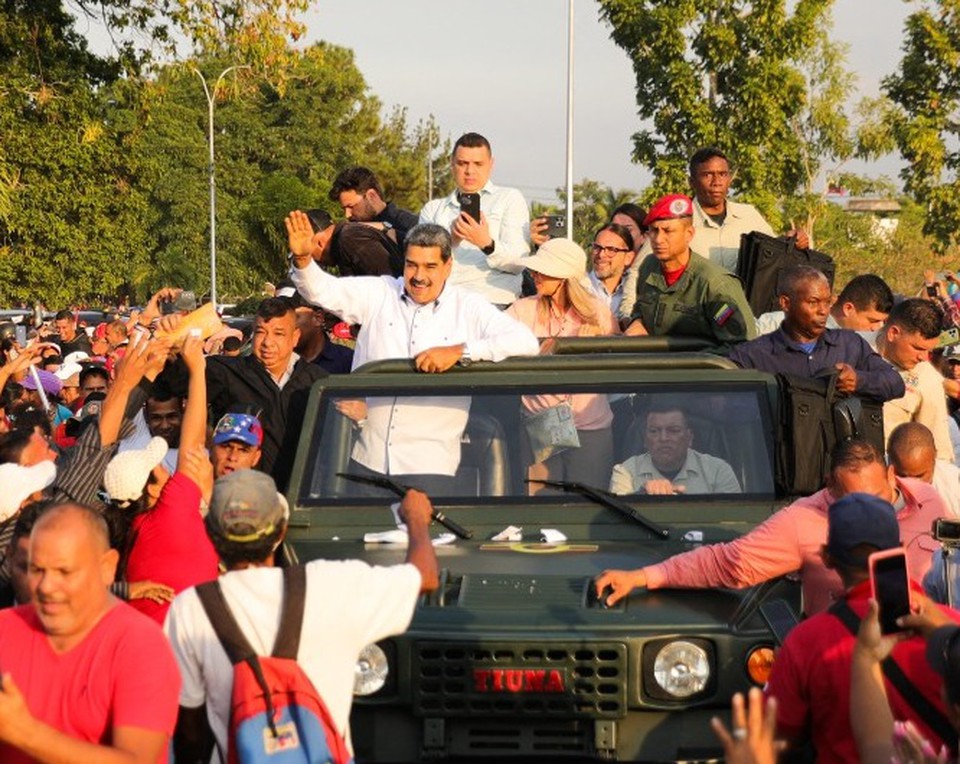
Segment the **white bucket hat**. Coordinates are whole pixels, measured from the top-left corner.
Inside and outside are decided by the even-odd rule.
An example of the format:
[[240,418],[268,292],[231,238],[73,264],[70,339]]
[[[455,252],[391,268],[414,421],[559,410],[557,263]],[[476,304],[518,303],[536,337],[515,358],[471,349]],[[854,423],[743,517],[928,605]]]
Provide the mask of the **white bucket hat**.
[[51,461],[44,461],[32,466],[23,466],[13,463],[5,463],[0,466],[0,485],[2,489],[0,493],[0,522],[5,521],[17,513],[25,500],[31,495],[44,489],[52,483],[56,476],[56,465]]
[[572,240],[564,238],[550,239],[542,245],[535,254],[522,260],[523,266],[530,270],[555,278],[580,280],[584,278],[586,274],[587,257],[583,249]]

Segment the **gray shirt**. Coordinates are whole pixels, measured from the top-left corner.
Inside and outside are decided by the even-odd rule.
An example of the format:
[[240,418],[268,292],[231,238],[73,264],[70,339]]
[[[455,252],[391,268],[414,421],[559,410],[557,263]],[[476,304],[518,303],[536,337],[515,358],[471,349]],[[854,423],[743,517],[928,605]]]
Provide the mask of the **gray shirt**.
[[[684,486],[686,494],[729,493],[741,493],[741,487],[730,465],[725,460],[689,448],[685,464],[671,482],[676,487]],[[650,454],[646,453],[631,457],[622,463],[614,466],[610,482],[610,491],[621,495],[639,492],[649,480],[667,480],[654,466]]]

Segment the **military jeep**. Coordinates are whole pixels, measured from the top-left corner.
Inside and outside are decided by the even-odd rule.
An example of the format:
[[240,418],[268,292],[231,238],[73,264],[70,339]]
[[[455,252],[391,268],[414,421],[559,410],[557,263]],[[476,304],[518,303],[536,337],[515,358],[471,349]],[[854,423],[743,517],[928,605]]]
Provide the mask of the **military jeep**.
[[[708,724],[711,716],[728,712],[731,695],[766,681],[775,643],[763,606],[781,599],[799,613],[798,586],[784,578],[746,590],[640,590],[611,608],[598,601],[591,582],[603,569],[640,567],[703,544],[728,541],[753,528],[786,502],[775,475],[778,410],[778,382],[770,375],[737,368],[726,359],[668,338],[562,339],[553,355],[458,367],[438,376],[416,373],[410,360],[373,363],[350,375],[327,377],[313,389],[289,492],[291,515],[290,547],[298,560],[360,558],[376,565],[403,561],[405,545],[364,540],[367,534],[397,529],[390,505],[398,499],[389,487],[358,483],[346,476],[361,474],[353,460],[364,422],[354,405],[393,398],[407,413],[422,405],[420,421],[448,427],[437,408],[461,410],[465,424],[456,435],[455,471],[443,495],[431,494],[436,509],[470,533],[470,538],[453,537],[436,522],[434,535],[449,542],[435,547],[442,568],[440,590],[421,598],[408,632],[369,648],[361,658],[351,728],[358,762],[410,762],[428,759],[561,758],[650,762],[719,760],[722,751]],[[646,451],[646,412],[660,400],[680,401],[692,434],[692,449],[726,461],[736,478],[738,493],[608,494],[610,464],[598,469],[593,481],[526,482],[539,474],[532,460],[528,415],[535,401],[570,400],[571,395],[602,395],[614,413],[611,435],[615,465]]]

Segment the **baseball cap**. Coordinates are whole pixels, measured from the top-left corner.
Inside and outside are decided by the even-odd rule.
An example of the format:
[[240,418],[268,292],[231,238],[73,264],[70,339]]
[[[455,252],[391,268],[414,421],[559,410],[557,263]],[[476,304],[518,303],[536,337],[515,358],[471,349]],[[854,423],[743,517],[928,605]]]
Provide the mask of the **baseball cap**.
[[653,204],[643,222],[644,228],[656,221],[689,217],[693,215],[693,202],[688,196],[681,194],[670,194],[660,198]]
[[90,355],[83,351],[73,351],[63,358],[64,365],[80,364],[80,362],[89,360]]
[[66,420],[64,429],[67,437],[79,437],[88,424],[92,422],[95,417],[99,417],[102,409],[103,401],[106,397],[106,393],[99,391],[95,391],[87,394],[84,400],[84,404],[73,416]]
[[567,238],[551,238],[539,247],[535,254],[524,259],[522,264],[528,269],[550,277],[562,279],[578,279],[585,276],[587,259],[584,250],[573,241]]
[[226,413],[218,422],[214,431],[213,440],[214,446],[233,441],[238,441],[254,447],[260,447],[263,440],[263,428],[258,418],[250,414],[236,413]]
[[864,568],[867,562],[852,552],[858,545],[869,545],[880,551],[900,546],[900,530],[893,505],[878,497],[864,493],[851,493],[833,503],[828,510],[828,528],[827,551],[839,563]]
[[0,494],[0,522],[5,521],[17,513],[25,500],[32,494],[42,490],[52,483],[56,476],[56,467],[53,461],[44,461],[32,466],[22,466],[15,463],[8,463],[0,464],[0,485],[4,486]]
[[112,501],[123,502],[130,502],[142,497],[151,471],[162,462],[168,450],[168,444],[163,438],[158,436],[152,438],[144,449],[124,451],[113,457],[107,466],[103,479],[104,488]]
[[270,476],[257,470],[243,469],[231,473],[218,479],[215,483],[206,522],[210,532],[234,543],[251,543],[259,541],[275,532],[281,522],[289,517],[287,501],[277,491],[275,482]]
[[[84,368],[78,363],[68,363],[64,362],[54,374],[61,382],[63,386],[74,377],[78,377]],[[77,386],[79,383],[78,379],[73,386]]]
[[21,383],[24,389],[37,391],[37,378],[39,378],[40,384],[45,393],[49,396],[59,396],[62,388],[62,382],[54,373],[44,370],[36,370],[37,377],[34,377],[32,372],[27,374]]

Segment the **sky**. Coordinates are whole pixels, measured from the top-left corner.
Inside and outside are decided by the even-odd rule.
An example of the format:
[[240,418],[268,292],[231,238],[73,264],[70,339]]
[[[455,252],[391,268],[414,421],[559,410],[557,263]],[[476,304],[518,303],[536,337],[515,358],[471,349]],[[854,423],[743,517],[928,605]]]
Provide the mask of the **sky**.
[[[565,184],[567,0],[321,0],[306,17],[309,42],[321,39],[351,48],[370,88],[386,106],[406,106],[411,122],[433,115],[443,136],[456,137],[466,131],[479,131],[491,141],[496,162],[494,182],[520,188],[528,200],[553,201],[555,188]],[[631,136],[638,128],[633,75],[628,57],[609,38],[609,28],[600,20],[597,0],[574,0],[574,179],[593,178],[615,188],[642,189],[650,175],[630,162]],[[879,80],[896,66],[900,58],[901,32],[909,7],[903,0],[834,0],[834,38],[849,44],[848,68],[857,74],[859,96],[877,95]],[[895,180],[901,162],[895,156],[871,164],[849,163],[845,169]]]
[[[395,106],[406,107],[410,124],[433,116],[442,136],[454,139],[467,130],[483,133],[491,142],[496,162],[493,178],[498,184],[519,187],[529,201],[555,202],[555,189],[565,184],[567,34],[568,0],[316,0],[304,19],[308,28],[306,43],[324,40],[351,48],[371,92],[382,100],[385,113]],[[630,162],[631,136],[638,128],[633,74],[628,56],[611,41],[596,0],[574,0],[574,179],[592,178],[618,189],[640,190],[650,181],[646,170]],[[858,77],[856,98],[877,95],[880,80],[899,64],[903,22],[911,6],[903,0],[834,0],[834,39],[849,44],[847,66]],[[843,169],[876,177],[884,175],[894,181],[903,162],[895,155],[873,163],[849,162]],[[105,49],[107,37],[86,18],[78,25],[96,51]]]

